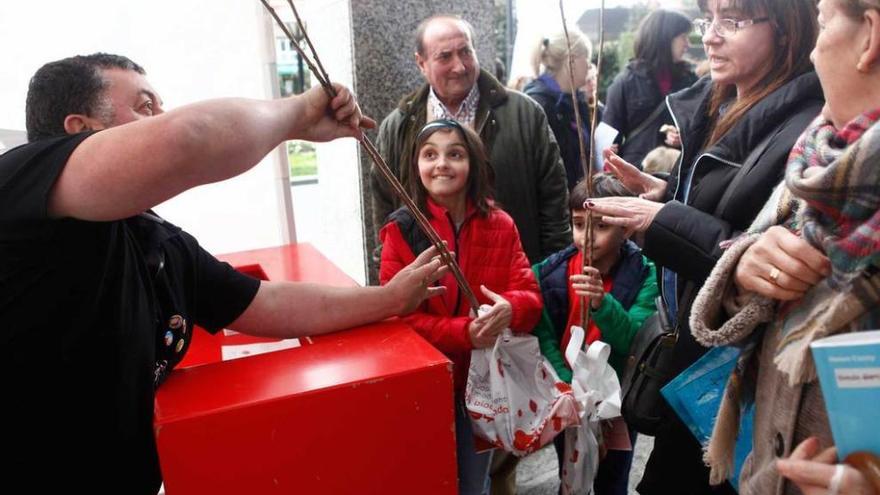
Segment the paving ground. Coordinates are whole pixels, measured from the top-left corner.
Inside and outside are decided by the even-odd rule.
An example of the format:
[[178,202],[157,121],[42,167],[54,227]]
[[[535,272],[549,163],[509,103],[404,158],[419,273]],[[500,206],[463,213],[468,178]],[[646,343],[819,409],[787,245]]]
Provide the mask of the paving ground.
[[[517,471],[517,495],[556,495],[558,491],[557,464],[555,452],[552,444],[520,461]],[[639,435],[636,445],[634,462],[630,475],[630,482],[629,495],[636,495],[634,487],[640,479],[647,459],[653,447],[653,437]]]

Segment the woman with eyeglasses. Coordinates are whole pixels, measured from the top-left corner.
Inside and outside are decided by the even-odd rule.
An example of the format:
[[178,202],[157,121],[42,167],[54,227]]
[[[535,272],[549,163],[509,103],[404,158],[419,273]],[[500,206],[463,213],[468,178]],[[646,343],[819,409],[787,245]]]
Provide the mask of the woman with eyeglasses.
[[[747,232],[726,250],[700,292],[691,317],[695,338],[706,345],[738,345],[748,353],[729,382],[706,455],[715,476],[729,468],[736,428],[736,410],[754,402],[753,449],[740,474],[741,495],[808,494],[880,494],[880,452],[837,452],[824,399],[816,376],[809,344],[825,336],[880,328],[880,175],[880,0],[821,0],[818,5],[820,30],[812,57],[828,103],[803,134],[790,154],[784,181]],[[854,424],[865,439],[879,438],[876,420]],[[878,366],[861,358],[863,353],[853,351],[854,366],[865,369]],[[844,403],[827,409],[847,410],[858,405]]]
[[[709,60],[711,74],[685,90],[667,97],[667,103],[681,137],[682,157],[666,181],[646,174],[612,153],[606,153],[605,166],[641,197],[595,199],[587,206],[607,223],[622,225],[643,238],[645,254],[662,268],[661,290],[668,314],[678,329],[670,377],[680,374],[707,351],[693,339],[687,320],[694,297],[722,253],[722,245],[747,228],[782,177],[786,160],[797,138],[823,106],[822,91],[809,58],[817,33],[815,0],[699,0],[704,17],[695,23]],[[733,493],[728,482],[711,488],[701,446],[674,413],[668,409],[637,491],[643,495]]]
[[677,136],[673,133],[668,142],[660,128],[673,122],[663,101],[667,95],[688,87],[697,80],[692,65],[683,59],[689,45],[688,37],[693,29],[690,19],[681,13],[669,10],[658,9],[646,16],[639,25],[634,42],[634,57],[615,78],[607,92],[605,113],[601,120],[618,130],[619,155],[626,161],[640,166],[645,155],[655,148],[664,144],[678,147]]

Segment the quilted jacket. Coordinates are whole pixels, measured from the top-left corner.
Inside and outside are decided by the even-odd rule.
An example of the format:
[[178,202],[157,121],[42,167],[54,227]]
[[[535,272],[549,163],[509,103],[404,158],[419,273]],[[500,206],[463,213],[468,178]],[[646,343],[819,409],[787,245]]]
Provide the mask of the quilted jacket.
[[[542,301],[539,288],[522,247],[516,227],[511,217],[500,209],[492,208],[486,217],[469,204],[465,219],[457,232],[447,210],[428,199],[427,214],[431,224],[455,255],[465,277],[481,304],[492,304],[480,291],[481,284],[510,302],[513,312],[510,328],[515,332],[529,332],[537,323],[542,310]],[[470,307],[466,298],[460,293],[450,273],[438,282],[447,288],[446,294],[426,300],[415,312],[402,318],[412,327],[453,362],[455,390],[458,397],[463,397],[472,347],[468,331]],[[412,241],[423,237],[408,210],[402,208],[391,214],[389,222],[380,230],[380,238],[383,245],[380,270],[380,283],[385,284],[398,272],[415,259],[417,254],[411,247],[420,252],[430,245],[426,242]]]

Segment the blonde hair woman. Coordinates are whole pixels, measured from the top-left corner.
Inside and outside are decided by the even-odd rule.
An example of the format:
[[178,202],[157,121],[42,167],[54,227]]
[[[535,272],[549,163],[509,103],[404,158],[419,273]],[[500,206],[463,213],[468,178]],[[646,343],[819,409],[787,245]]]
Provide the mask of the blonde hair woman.
[[577,89],[585,85],[592,65],[590,61],[592,47],[588,38],[576,28],[569,28],[569,38],[571,42],[572,68],[569,72],[568,55],[568,44],[563,30],[539,39],[533,51],[533,68],[537,77],[524,87],[524,92],[539,103],[547,116],[549,124],[557,140],[565,167],[569,192],[582,177],[584,173],[580,158],[579,144],[571,93],[576,91],[577,99],[582,120],[585,139],[585,147],[588,158],[590,153],[589,132],[590,115],[587,103],[588,95]]

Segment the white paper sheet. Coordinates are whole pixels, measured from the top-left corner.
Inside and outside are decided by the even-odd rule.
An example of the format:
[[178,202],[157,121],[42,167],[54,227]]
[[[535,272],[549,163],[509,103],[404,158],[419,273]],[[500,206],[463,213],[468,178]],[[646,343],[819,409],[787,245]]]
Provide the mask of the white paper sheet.
[[301,346],[299,339],[287,339],[275,342],[235,345],[227,345],[221,346],[222,359],[225,361],[247,357]]
[[596,145],[594,151],[594,168],[596,172],[602,172],[604,159],[602,154],[604,150],[614,144],[614,141],[619,133],[620,132],[604,122],[599,122],[596,127],[595,134],[595,141]]

